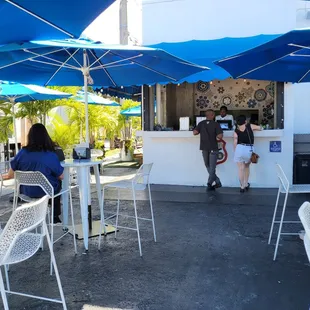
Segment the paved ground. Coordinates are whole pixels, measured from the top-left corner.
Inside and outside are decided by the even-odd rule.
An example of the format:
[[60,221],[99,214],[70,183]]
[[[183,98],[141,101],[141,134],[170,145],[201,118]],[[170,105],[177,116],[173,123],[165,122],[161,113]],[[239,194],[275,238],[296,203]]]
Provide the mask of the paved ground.
[[[139,257],[137,240],[135,232],[121,230],[116,241],[113,235],[108,235],[105,239],[101,251],[97,251],[97,239],[91,239],[89,254],[84,254],[82,242],[78,241],[79,253],[76,257],[73,253],[72,237],[68,236],[55,246],[55,252],[69,309],[91,309],[184,310],[204,309],[209,310],[309,310],[310,267],[301,241],[295,237],[287,237],[280,248],[277,262],[272,262],[273,246],[267,246],[267,238],[276,194],[276,190],[253,189],[242,196],[236,189],[220,189],[214,194],[207,194],[203,188],[164,186],[153,186],[153,196],[158,238],[158,243],[153,243],[150,223],[141,224],[143,258]],[[10,271],[12,288],[57,297],[57,289],[54,277],[49,277],[49,258],[46,249],[28,261],[12,267]],[[61,309],[56,305],[14,296],[9,299],[11,309]],[[288,217],[295,217],[298,206],[310,197],[302,195],[289,200]],[[117,172],[116,168],[106,169],[104,174],[110,180],[117,174],[131,175],[134,171],[127,169]],[[106,210],[112,212],[115,205],[115,191],[108,191]],[[123,192],[122,209],[126,212],[132,212],[129,193]],[[138,207],[142,214],[147,214],[148,206],[145,195],[140,194]],[[2,197],[1,202],[3,212],[10,209],[6,197]],[[94,217],[98,218],[97,202],[94,195]],[[79,210],[77,205],[76,221],[79,222]],[[300,230],[300,225],[288,228]],[[5,214],[1,218],[6,219],[9,214]],[[131,224],[124,220],[123,225]]]

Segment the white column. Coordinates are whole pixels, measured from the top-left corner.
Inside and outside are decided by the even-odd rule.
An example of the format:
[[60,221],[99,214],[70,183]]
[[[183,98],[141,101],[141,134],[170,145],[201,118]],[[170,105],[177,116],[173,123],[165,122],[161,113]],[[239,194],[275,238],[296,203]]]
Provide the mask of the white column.
[[296,91],[296,84],[298,90],[298,84],[286,83],[284,85],[284,133],[282,141],[282,154],[286,154],[284,155],[282,163],[279,159],[278,162],[283,168],[289,180],[290,184],[292,184],[293,178],[293,170],[294,148],[294,109],[296,97],[295,95]]
[[120,0],[119,14],[119,18],[120,26],[119,24],[120,30],[120,44],[125,45],[129,44],[128,43],[128,34],[129,36],[128,27],[128,13],[127,0]]

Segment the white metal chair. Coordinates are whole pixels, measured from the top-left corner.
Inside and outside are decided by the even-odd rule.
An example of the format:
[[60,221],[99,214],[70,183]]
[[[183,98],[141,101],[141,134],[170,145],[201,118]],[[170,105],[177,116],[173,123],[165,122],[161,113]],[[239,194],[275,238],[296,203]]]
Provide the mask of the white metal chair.
[[[91,152],[91,159],[96,159],[100,157],[103,158],[104,154],[103,150],[97,149],[92,149],[90,150]],[[102,164],[101,166],[100,164],[99,169],[100,174],[102,174]],[[91,170],[92,172],[92,169]]]
[[[155,224],[153,210],[152,200],[150,187],[149,178],[153,164],[145,164],[140,167],[136,174],[132,179],[121,181],[115,182],[108,184],[103,187],[103,202],[101,206],[101,222],[99,234],[99,243],[98,248],[100,249],[102,235],[102,231],[105,224],[104,221],[104,192],[106,188],[117,188],[118,192],[118,197],[115,229],[115,236],[116,238],[118,228],[133,230],[137,232],[140,256],[142,256],[142,252],[140,236],[139,225],[139,220],[151,221],[152,223],[154,238],[155,243],[156,241],[156,237]],[[138,217],[137,211],[136,198],[136,191],[145,191],[143,190],[148,189],[150,205],[151,218],[146,218]],[[120,205],[120,189],[128,189],[132,191],[134,207],[134,216],[130,216],[119,213]],[[134,218],[136,223],[136,227],[134,228],[126,227],[118,225],[119,216]]]
[[2,192],[4,185],[3,175],[7,173],[8,172],[10,167],[10,163],[7,161],[3,162],[0,162],[0,197],[2,196]]
[[94,158],[103,157],[104,154],[102,150],[98,149],[91,149],[91,158]]
[[[299,235],[298,231],[295,233],[287,232],[283,233],[282,228],[283,224],[300,224],[300,221],[290,221],[284,220],[287,202],[289,194],[293,194],[310,193],[310,185],[306,184],[296,185],[290,185],[288,180],[281,166],[277,163],[276,168],[277,172],[277,176],[279,180],[279,187],[275,206],[272,220],[270,232],[268,242],[270,244],[274,228],[274,224],[279,224],[279,228],[276,243],[273,260],[275,260],[277,256],[278,247],[279,245],[280,239],[282,235]],[[281,193],[286,195],[284,197],[284,202],[280,219],[276,219],[280,196]]]
[[52,243],[50,239],[47,227],[46,220],[47,209],[49,196],[44,196],[44,197],[34,202],[20,206],[14,210],[8,222],[0,235],[0,267],[3,266],[5,268],[9,265],[19,263],[28,259],[34,255],[39,249],[43,239],[46,235],[47,242],[51,257],[51,261],[54,269],[61,299],[55,299],[32,295],[19,292],[11,291],[7,270],[5,269],[6,281],[7,290],[5,287],[2,275],[0,268],[0,289],[3,303],[5,310],[9,309],[7,298],[7,294],[13,294],[62,304],[63,309],[67,309],[58,270],[53,250]]
[[[54,192],[54,188],[47,179],[41,172],[37,171],[15,171],[15,185],[13,205],[13,210],[15,210],[18,202],[18,198],[20,198],[24,201],[29,202],[36,200],[26,196],[20,193],[20,186],[32,186],[40,187],[51,200],[51,210],[48,214],[48,216],[51,212],[51,216],[49,216],[50,232],[52,245],[70,232],[68,228],[64,227],[64,234],[56,240],[54,240],[54,198],[59,196],[66,192],[69,192],[70,207],[72,223],[72,230],[75,254],[77,254],[77,249],[75,233],[74,216],[73,210],[72,193],[71,191],[72,187],[71,185],[67,190],[62,190],[56,194]],[[52,261],[51,263],[51,275],[52,273]]]
[[298,214],[300,219],[303,226],[305,230],[305,234],[303,239],[305,248],[309,262],[310,262],[310,204],[307,200],[307,202],[304,202],[300,208],[299,207]]

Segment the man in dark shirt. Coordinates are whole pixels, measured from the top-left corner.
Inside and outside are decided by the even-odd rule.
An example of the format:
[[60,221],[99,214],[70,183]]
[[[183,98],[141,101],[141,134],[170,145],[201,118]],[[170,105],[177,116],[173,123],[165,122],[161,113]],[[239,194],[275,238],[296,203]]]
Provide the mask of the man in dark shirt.
[[194,130],[192,134],[196,135],[200,134],[200,149],[202,153],[205,165],[209,173],[208,186],[207,190],[213,190],[222,186],[220,180],[216,174],[216,167],[218,156],[218,140],[223,138],[223,131],[218,123],[214,121],[215,114],[213,110],[206,110],[206,120],[200,122]]

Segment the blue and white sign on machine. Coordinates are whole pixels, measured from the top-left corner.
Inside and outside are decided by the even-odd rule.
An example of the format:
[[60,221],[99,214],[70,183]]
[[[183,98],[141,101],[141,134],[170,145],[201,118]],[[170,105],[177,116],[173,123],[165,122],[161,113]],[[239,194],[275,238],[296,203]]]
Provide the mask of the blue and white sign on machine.
[[282,151],[282,148],[281,141],[270,141],[270,152],[275,152],[277,153]]

